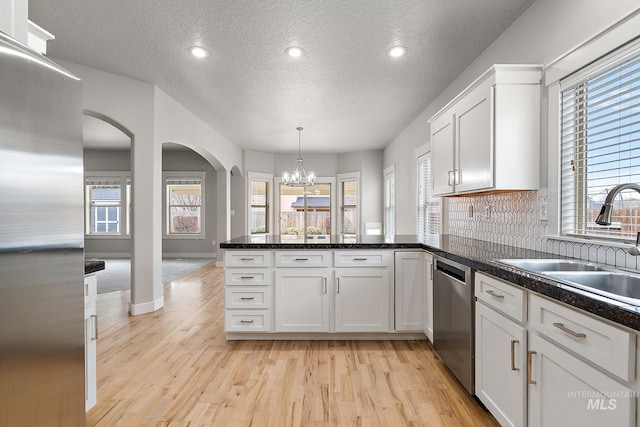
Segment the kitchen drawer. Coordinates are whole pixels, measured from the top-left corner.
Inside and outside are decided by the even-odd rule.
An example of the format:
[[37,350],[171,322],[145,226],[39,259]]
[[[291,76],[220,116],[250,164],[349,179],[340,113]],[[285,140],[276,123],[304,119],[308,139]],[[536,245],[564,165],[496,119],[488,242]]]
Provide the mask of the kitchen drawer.
[[93,304],[96,302],[97,294],[97,278],[96,274],[90,274],[84,276],[84,304]]
[[273,269],[255,269],[225,268],[225,286],[240,286],[249,285],[253,286],[264,285],[271,285],[273,281]]
[[476,273],[475,278],[475,295],[477,299],[494,308],[519,322],[524,323],[526,320],[526,291],[523,289],[496,278],[480,273]]
[[271,308],[271,297],[272,291],[270,287],[247,287],[234,286],[232,287],[225,287],[225,308],[232,309],[238,308],[249,309]]
[[386,267],[389,263],[389,251],[348,251],[336,250],[334,253],[334,263],[335,267],[379,267],[381,266]]
[[276,267],[327,267],[331,265],[331,252],[319,251],[297,251],[294,250],[290,251],[278,251],[275,255],[275,261]]
[[224,263],[225,267],[267,267],[271,266],[271,251],[264,250],[262,251],[235,251],[225,250],[225,261]]
[[529,325],[541,334],[563,346],[596,365],[627,381],[632,381],[635,377],[635,359],[636,339],[635,334],[627,331],[566,306],[535,295],[530,295]]
[[228,332],[240,332],[271,331],[271,310],[225,310],[225,330]]

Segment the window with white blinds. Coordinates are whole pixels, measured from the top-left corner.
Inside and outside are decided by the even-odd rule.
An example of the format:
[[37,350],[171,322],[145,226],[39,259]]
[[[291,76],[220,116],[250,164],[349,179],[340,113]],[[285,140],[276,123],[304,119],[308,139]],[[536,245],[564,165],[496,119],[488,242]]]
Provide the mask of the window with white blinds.
[[596,225],[595,220],[607,194],[616,184],[629,183],[640,183],[640,49],[631,52],[627,49],[624,54],[617,52],[585,71],[580,72],[579,78],[571,77],[561,82],[561,214],[563,235],[630,241],[635,239],[636,234],[640,229],[640,194],[632,190],[623,191],[614,199],[612,223],[608,226]]
[[360,198],[359,191],[359,172],[350,173],[337,174],[338,187],[339,211],[338,220],[339,222],[338,227],[341,235],[354,235],[359,234],[360,226],[360,209],[359,202]]
[[395,168],[392,166],[384,170],[384,210],[383,227],[385,236],[391,236],[395,235]]
[[421,237],[426,243],[438,243],[440,232],[440,198],[432,195],[431,153],[427,153],[418,157],[417,162],[417,184],[418,192],[417,235]]

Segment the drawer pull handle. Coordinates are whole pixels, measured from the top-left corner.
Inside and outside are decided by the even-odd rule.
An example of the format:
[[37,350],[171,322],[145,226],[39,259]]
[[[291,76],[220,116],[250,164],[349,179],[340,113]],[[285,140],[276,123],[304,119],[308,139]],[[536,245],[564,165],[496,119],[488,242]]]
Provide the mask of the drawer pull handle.
[[571,335],[576,338],[586,338],[586,334],[576,332],[566,327],[565,327],[563,323],[553,323],[553,326]]
[[529,384],[534,385],[538,383],[532,379],[532,356],[538,353],[535,351],[529,351],[527,354],[527,384]]
[[247,320],[243,319],[239,321],[241,322],[239,323],[248,324],[254,323],[254,320]]
[[310,259],[306,258],[296,258],[293,260],[298,261],[307,261]]
[[240,300],[254,300],[254,297],[241,297]]
[[518,341],[520,340],[511,340],[511,370],[514,371],[519,371],[519,367],[518,369],[515,365],[515,344],[520,342]]
[[244,261],[252,261],[256,258],[250,257],[252,258],[242,258],[239,260]]
[[254,279],[254,276],[240,276],[241,279]]
[[501,295],[496,293],[492,290],[486,290],[486,294],[487,293],[493,297],[499,299],[503,299],[504,297],[504,295]]
[[365,257],[366,258],[353,258],[353,261],[366,261],[369,259]]

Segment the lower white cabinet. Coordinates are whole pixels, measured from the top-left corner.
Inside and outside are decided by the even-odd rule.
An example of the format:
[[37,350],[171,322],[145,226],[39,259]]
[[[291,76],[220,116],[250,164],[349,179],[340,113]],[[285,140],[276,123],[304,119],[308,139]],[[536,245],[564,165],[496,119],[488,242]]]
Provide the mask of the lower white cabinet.
[[433,302],[433,255],[429,253],[424,253],[425,275],[424,284],[425,282],[424,305],[424,333],[432,343],[433,341],[433,325],[434,321]]
[[396,251],[395,257],[395,330],[400,331],[424,331],[425,270],[424,251]]
[[476,303],[476,371],[475,386],[476,394],[502,426],[524,426],[526,418],[526,346],[527,331],[524,327],[481,303]]
[[85,276],[84,280],[85,298],[84,318],[85,326],[85,402],[87,411],[93,407],[97,401],[97,374],[96,369],[97,355],[98,321],[96,309],[97,277],[94,273]]
[[389,274],[388,269],[370,268],[343,268],[335,270],[334,294],[335,298],[335,332],[387,332],[389,328]]
[[328,332],[330,326],[329,322],[330,310],[330,296],[329,270],[322,268],[276,268],[275,293],[276,308],[275,313],[275,332]]
[[629,389],[605,374],[535,334],[529,334],[529,353],[530,367],[528,375],[528,388],[529,400],[528,419],[530,427],[545,426],[579,426],[584,427],[621,426],[635,426],[636,399],[634,393]]

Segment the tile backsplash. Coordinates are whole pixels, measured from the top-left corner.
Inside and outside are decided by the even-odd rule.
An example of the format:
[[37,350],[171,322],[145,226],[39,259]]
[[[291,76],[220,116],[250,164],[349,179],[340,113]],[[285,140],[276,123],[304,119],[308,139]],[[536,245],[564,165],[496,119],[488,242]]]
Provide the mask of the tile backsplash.
[[466,197],[449,198],[449,234],[517,247],[542,251],[623,268],[638,269],[640,258],[629,255],[625,249],[597,243],[574,242],[547,238],[548,232],[547,221],[541,220],[541,211],[547,200],[547,191],[544,189],[536,191],[528,191],[501,193]]

